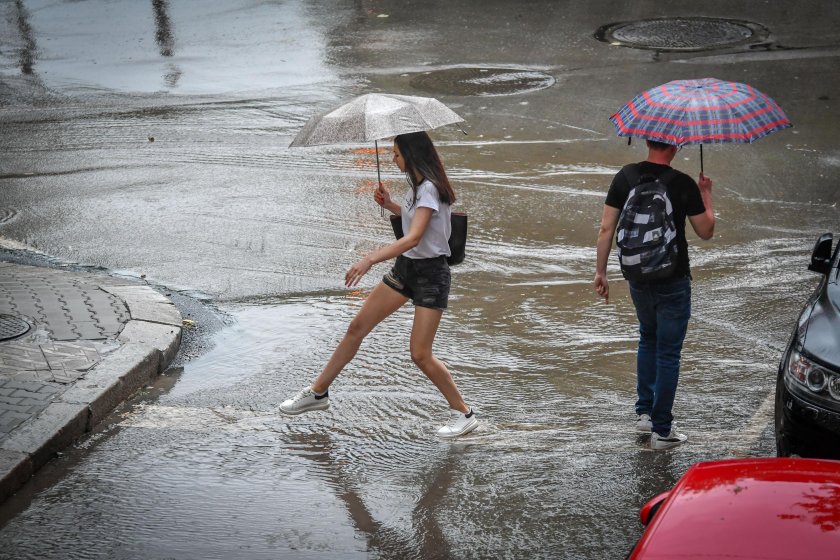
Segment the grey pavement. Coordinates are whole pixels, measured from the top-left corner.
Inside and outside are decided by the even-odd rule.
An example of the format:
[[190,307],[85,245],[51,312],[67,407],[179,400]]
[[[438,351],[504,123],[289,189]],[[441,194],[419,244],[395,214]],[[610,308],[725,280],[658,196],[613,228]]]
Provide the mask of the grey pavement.
[[173,303],[150,287],[107,275],[0,262],[0,503],[12,495],[39,469],[57,453],[100,422],[108,413],[164,370],[177,353],[181,340],[182,318]]

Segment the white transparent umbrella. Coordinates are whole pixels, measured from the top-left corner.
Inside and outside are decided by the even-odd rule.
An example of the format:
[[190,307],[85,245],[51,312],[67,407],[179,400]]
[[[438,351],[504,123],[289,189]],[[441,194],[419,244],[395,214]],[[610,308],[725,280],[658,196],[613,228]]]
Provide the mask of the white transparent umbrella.
[[300,147],[337,144],[357,144],[373,141],[376,149],[377,178],[380,183],[381,178],[378,149],[378,140],[402,134],[434,129],[445,125],[463,122],[463,118],[436,99],[424,97],[373,93],[359,96],[341,106],[311,117],[295,137],[289,147]]

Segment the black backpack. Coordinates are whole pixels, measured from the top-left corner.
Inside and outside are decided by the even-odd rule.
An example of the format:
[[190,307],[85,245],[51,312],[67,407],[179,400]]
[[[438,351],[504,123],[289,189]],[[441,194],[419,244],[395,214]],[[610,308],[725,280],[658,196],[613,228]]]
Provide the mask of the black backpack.
[[628,197],[619,216],[616,234],[619,261],[622,273],[627,280],[636,281],[647,281],[665,279],[673,276],[678,266],[679,252],[673,206],[667,192],[667,184],[679,173],[671,168],[660,177],[650,174],[641,174],[633,164],[622,169],[631,187]]

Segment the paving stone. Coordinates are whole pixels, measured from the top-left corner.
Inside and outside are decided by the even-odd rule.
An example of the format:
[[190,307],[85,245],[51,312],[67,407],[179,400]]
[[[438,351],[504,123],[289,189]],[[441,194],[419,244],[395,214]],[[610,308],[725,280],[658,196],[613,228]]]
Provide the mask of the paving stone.
[[52,338],[58,341],[66,341],[77,340],[80,338],[78,333],[69,325],[65,324],[61,325],[50,325],[48,328]]
[[182,323],[181,314],[170,300],[146,286],[107,287],[102,288],[119,297],[127,303],[131,319],[168,324],[181,328]]
[[31,299],[16,298],[14,302],[14,308],[15,312],[21,315],[35,317],[39,317],[43,316],[43,308],[38,303]]
[[107,338],[99,327],[98,324],[92,321],[76,321],[74,325],[82,340],[95,340]]
[[53,372],[48,369],[46,370],[35,370],[21,371],[10,377],[14,380],[32,382],[53,382],[54,380]]
[[43,354],[46,359],[50,369],[89,369],[89,367],[99,361],[100,357],[95,348],[89,343],[82,342],[75,343],[64,343],[58,342],[50,344],[42,344],[40,347]]
[[25,413],[9,410],[0,409],[0,431],[4,434],[8,434],[15,428],[31,417],[30,413]]
[[24,414],[36,413],[41,408],[45,408],[45,403],[39,403],[39,405],[25,404],[12,404],[2,403],[0,405],[0,409],[13,412]]
[[50,398],[50,395],[30,390],[17,389],[10,397],[20,399],[19,404],[27,404],[31,401],[38,403]]
[[85,372],[76,370],[64,369],[51,369],[53,380],[59,383],[69,384],[75,381],[83,376]]
[[0,344],[0,369],[24,370],[29,369],[48,369],[48,364],[46,359],[43,354],[39,345],[33,343],[15,342],[5,342]]

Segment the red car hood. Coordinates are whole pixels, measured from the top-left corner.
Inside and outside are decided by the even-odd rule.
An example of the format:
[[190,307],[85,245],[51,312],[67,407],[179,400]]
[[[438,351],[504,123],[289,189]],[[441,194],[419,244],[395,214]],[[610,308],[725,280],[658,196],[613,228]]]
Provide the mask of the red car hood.
[[801,459],[747,459],[699,463],[691,467],[670,492],[650,523],[630,559],[684,559],[689,558],[764,559],[780,559],[837,560],[840,556],[840,461]]

